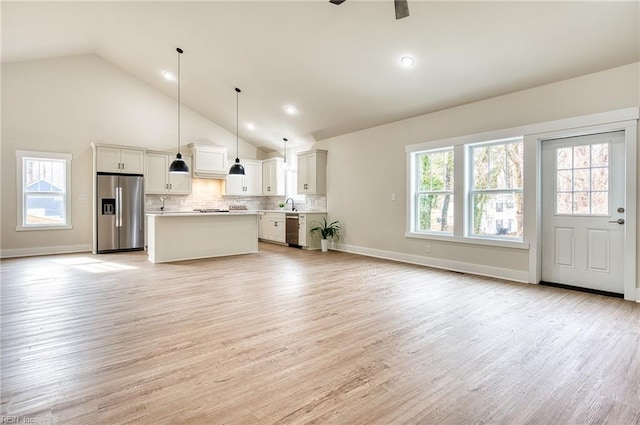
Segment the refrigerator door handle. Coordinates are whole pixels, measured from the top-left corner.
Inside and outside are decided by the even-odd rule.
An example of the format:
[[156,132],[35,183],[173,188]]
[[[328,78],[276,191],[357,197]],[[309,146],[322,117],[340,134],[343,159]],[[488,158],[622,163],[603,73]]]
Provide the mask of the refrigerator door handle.
[[116,187],[116,227],[122,227],[122,187]]

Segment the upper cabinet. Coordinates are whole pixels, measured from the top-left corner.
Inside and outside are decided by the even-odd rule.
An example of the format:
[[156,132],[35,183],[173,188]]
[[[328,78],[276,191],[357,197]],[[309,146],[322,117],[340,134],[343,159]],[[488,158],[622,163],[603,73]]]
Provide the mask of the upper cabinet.
[[109,146],[95,146],[96,167],[96,172],[120,173],[137,174],[144,175],[145,149],[124,148]]
[[297,194],[326,194],[326,175],[327,151],[323,150],[313,150],[297,153],[298,160],[297,179]]
[[213,178],[222,179],[226,178],[228,172],[227,153],[227,148],[218,146],[191,144],[189,146],[191,149],[193,157],[193,173],[194,177],[207,178]]
[[281,158],[273,158],[262,161],[262,195],[271,196],[285,196],[285,177],[284,160]]
[[[170,164],[175,158],[175,154],[157,153],[148,152],[146,156],[147,166],[145,176],[145,193],[150,194],[190,194],[192,190],[192,186],[191,173],[180,174],[168,172]],[[183,156],[183,159],[191,171],[192,163],[190,156]]]
[[[241,163],[245,170],[245,175],[227,175],[225,183],[225,195],[234,195],[257,196],[262,195],[262,162],[257,160],[242,160]],[[228,162],[226,169],[228,170],[233,164],[235,162]]]

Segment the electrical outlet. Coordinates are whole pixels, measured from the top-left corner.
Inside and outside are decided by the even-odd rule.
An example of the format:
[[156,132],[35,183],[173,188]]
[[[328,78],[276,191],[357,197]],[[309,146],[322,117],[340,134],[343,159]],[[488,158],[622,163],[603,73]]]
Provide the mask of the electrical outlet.
[[393,193],[391,195],[391,201],[395,201],[396,197],[396,195],[397,194]]
[[429,244],[428,243],[425,247],[425,252],[429,254],[431,253],[431,245]]

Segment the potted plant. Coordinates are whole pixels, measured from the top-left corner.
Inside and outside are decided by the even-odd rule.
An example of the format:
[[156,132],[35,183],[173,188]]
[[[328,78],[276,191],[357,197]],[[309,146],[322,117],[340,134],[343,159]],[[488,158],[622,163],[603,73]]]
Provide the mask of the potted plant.
[[339,221],[334,221],[330,223],[324,217],[322,223],[315,221],[318,225],[310,229],[311,236],[317,232],[320,232],[321,238],[321,247],[323,253],[328,251],[328,238],[339,240],[341,236],[340,233],[341,229],[341,225]]
[[285,205],[285,203],[280,202],[278,205],[281,210],[284,209]]

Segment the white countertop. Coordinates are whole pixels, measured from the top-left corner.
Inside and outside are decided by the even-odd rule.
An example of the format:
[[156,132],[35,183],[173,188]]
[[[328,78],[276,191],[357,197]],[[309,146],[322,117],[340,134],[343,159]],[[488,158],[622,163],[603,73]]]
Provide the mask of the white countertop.
[[277,210],[232,210],[228,212],[209,212],[187,211],[159,211],[155,210],[146,212],[146,215],[151,216],[184,216],[217,215],[226,215],[249,214],[257,214],[262,212],[275,213],[286,213],[309,214],[327,214],[326,211],[297,211],[275,209]]
[[257,210],[257,212],[261,212],[282,213],[289,213],[308,214],[327,214],[327,212],[325,211],[314,211],[298,210],[294,211],[288,210],[274,209],[276,210]]
[[214,215],[217,216],[240,215],[255,215],[259,213],[255,211],[241,211],[219,212],[208,212],[186,211],[150,211],[145,214],[148,216],[210,216]]

